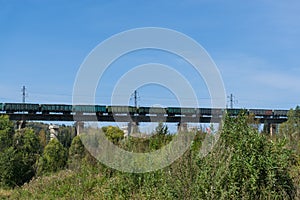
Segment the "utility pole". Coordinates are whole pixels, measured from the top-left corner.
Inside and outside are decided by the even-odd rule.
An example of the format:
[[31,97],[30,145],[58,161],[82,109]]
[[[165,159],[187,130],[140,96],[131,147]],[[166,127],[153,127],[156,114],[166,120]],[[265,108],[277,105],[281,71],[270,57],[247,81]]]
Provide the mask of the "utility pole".
[[138,107],[137,104],[137,90],[135,90],[134,93],[134,104],[136,108]]
[[230,94],[230,108],[233,109],[233,94]]
[[[234,104],[238,102],[237,101],[233,95],[234,94],[230,94],[227,98],[229,98],[230,106],[231,109],[233,109]],[[228,107],[228,106],[227,105],[227,107]]]
[[[21,119],[23,120],[17,121],[17,125],[19,130],[23,128],[25,128],[26,124],[26,121],[23,119]],[[21,90],[22,94],[22,103],[25,104],[26,100],[26,88],[24,85]],[[21,112],[24,113],[24,111]],[[23,118],[23,115],[22,117]]]
[[26,88],[24,85],[22,88],[22,102],[25,103],[26,97]]
[[[129,137],[131,133],[137,133],[139,132],[138,127],[139,124],[137,120],[136,122],[134,118],[133,121],[128,123],[128,135]],[[138,107],[138,94],[136,89],[133,94],[134,105],[137,110]]]

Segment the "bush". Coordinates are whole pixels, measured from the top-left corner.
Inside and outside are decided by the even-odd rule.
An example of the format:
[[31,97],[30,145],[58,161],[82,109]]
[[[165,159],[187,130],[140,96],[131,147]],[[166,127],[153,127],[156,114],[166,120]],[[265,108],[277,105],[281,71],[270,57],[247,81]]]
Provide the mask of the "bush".
[[293,199],[295,194],[295,189],[289,174],[289,167],[291,156],[291,152],[284,148],[284,142],[280,141],[275,142],[269,141],[265,136],[258,133],[256,129],[248,125],[246,116],[243,114],[236,118],[226,117],[223,129],[222,129],[220,138],[213,152],[203,159],[199,160],[199,164],[200,172],[197,179],[194,194],[197,194],[197,198],[210,199]]
[[0,154],[0,169],[1,173],[0,177],[0,181],[2,184],[10,187],[19,186],[26,182],[30,181],[35,174],[35,164],[37,159],[39,155],[40,150],[39,141],[37,137],[34,133],[32,129],[24,129],[16,133],[13,138],[13,145],[3,150]]
[[80,168],[81,164],[82,164],[82,160],[85,156],[85,148],[79,136],[77,136],[73,138],[69,151],[68,161],[68,165],[69,169],[76,169]]
[[112,126],[104,126],[106,127],[102,127],[102,131],[104,132],[106,137],[114,144],[118,144],[120,140],[122,140],[124,137],[124,132],[120,129],[118,127]]
[[38,166],[38,173],[39,175],[47,173],[55,172],[62,169],[66,166],[67,156],[66,150],[60,142],[56,139],[52,139],[47,145],[44,150],[43,154],[39,161]]
[[13,123],[9,120],[8,116],[2,115],[0,115],[0,152],[1,152],[5,149],[11,146],[12,145],[14,132]]

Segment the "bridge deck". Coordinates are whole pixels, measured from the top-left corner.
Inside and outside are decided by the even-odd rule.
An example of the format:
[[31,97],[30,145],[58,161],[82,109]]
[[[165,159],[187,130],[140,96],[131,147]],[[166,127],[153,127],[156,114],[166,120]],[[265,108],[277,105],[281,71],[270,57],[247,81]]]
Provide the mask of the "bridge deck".
[[[178,122],[185,123],[210,123],[210,122],[214,123],[218,123],[222,120],[220,116],[216,117],[210,116],[173,116],[155,115],[151,116],[141,115],[93,115],[59,114],[20,114],[10,113],[12,114],[7,114],[11,120],[15,120],[38,121],[89,121],[116,122],[114,121],[121,122],[128,122],[132,121],[137,122],[161,122],[180,123]],[[277,124],[285,122],[288,119],[284,117],[283,118],[263,117],[258,116],[254,118],[261,123],[275,123]]]

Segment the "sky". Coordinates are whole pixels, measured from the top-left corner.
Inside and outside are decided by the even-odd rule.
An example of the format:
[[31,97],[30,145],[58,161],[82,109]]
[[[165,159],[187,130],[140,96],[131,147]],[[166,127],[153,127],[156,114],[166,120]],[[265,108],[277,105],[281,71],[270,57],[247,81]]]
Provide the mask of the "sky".
[[[73,86],[78,72],[82,63],[92,50],[100,43],[114,35],[130,29],[148,27],[161,27],[178,31],[194,39],[206,50],[215,63],[219,70],[223,80],[227,95],[233,94],[235,98],[234,107],[247,108],[290,109],[300,104],[300,1],[295,0],[285,1],[258,0],[250,1],[229,0],[225,1],[210,0],[128,1],[122,0],[100,1],[62,1],[54,0],[50,1],[26,0],[22,1],[12,0],[0,0],[0,102],[22,102],[22,96],[21,89],[24,84],[27,89],[26,101],[33,103],[72,103]],[[95,99],[97,103],[107,105],[111,103],[111,94],[116,83],[124,74],[138,65],[151,62],[166,64],[173,67],[190,81],[194,88],[201,107],[208,107],[211,99],[202,78],[194,75],[193,68],[175,55],[155,50],[143,50],[125,55],[113,63],[99,83]],[[161,105],[166,106],[178,106],[178,101],[175,95],[167,88],[149,84],[138,89],[138,105],[143,106]],[[127,97],[131,94],[119,94]]]

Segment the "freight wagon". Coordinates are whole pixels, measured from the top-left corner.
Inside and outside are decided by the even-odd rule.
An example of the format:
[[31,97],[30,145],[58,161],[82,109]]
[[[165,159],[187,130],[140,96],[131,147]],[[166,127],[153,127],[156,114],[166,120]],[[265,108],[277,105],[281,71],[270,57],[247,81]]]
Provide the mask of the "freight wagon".
[[257,116],[261,116],[265,117],[267,116],[271,116],[273,115],[273,111],[272,110],[260,109],[249,109],[249,114],[252,113],[256,115]]
[[3,110],[7,111],[5,112],[7,113],[24,112],[29,112],[27,113],[33,114],[39,111],[39,104],[19,103],[4,103],[3,106]]
[[106,112],[109,114],[122,114],[127,113],[132,114],[137,113],[137,108],[132,106],[107,106],[106,108]]
[[70,114],[72,111],[72,105],[58,104],[41,104],[40,109],[43,114],[56,113]]
[[227,114],[230,116],[236,116],[240,114],[243,110],[244,109],[226,109]]
[[276,117],[280,117],[287,116],[289,111],[287,110],[274,110],[273,112],[273,116]]
[[158,107],[139,107],[138,110],[138,114],[143,115],[156,114],[163,115],[167,113],[166,110],[166,108]]
[[167,108],[166,108],[168,116],[182,115],[189,116],[196,115],[197,113],[197,109],[195,108],[187,108],[183,107],[185,108],[175,107],[169,107]]
[[75,105],[72,107],[72,111],[76,113],[76,114],[85,113],[94,113],[101,114],[106,113],[106,106],[96,105]]

